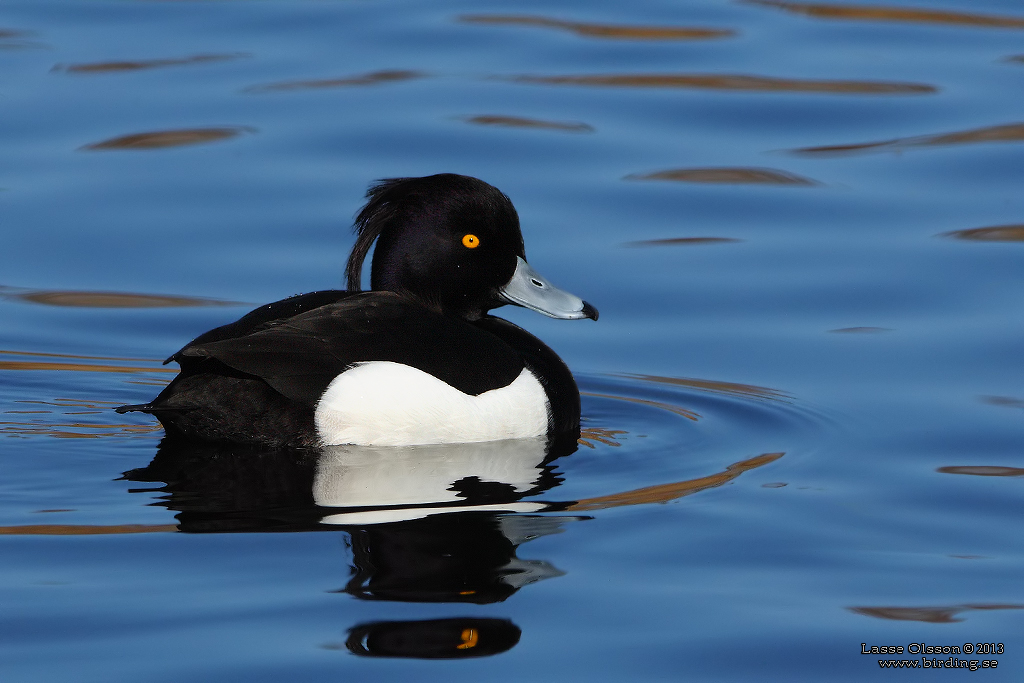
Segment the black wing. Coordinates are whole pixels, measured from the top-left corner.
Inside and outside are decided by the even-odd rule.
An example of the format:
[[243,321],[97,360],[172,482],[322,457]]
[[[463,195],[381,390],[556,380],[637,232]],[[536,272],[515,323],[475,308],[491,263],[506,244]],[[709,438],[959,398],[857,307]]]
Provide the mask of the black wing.
[[297,295],[259,307],[236,321],[210,330],[202,334],[166,360],[164,364],[174,361],[180,362],[184,351],[194,346],[206,343],[245,336],[259,330],[269,328],[293,317],[314,309],[343,300],[360,292],[337,290],[326,290]]
[[185,370],[192,360],[214,359],[231,370],[261,379],[285,398],[313,406],[335,377],[355,363],[367,361],[392,361],[420,369],[471,395],[506,386],[518,376],[524,365],[519,355],[503,340],[471,324],[433,312],[396,294],[385,292],[365,292],[350,295],[287,319],[276,319],[254,325],[242,325],[245,318],[232,325],[255,330],[241,336],[226,338],[222,327],[198,338],[175,355]]

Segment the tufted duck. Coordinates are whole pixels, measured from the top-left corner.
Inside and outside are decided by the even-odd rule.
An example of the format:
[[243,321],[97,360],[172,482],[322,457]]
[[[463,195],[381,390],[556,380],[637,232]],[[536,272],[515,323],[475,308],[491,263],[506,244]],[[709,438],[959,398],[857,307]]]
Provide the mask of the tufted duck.
[[[348,290],[302,294],[257,308],[237,321],[203,333],[164,362],[177,361],[182,371],[150,404],[118,407],[118,412],[139,411],[156,415],[169,437],[256,444],[268,447],[311,447],[344,444],[387,446],[477,442],[545,436],[550,440],[575,440],[579,434],[580,401],[577,386],[565,363],[547,346],[523,329],[487,312],[509,303],[562,319],[599,318],[595,307],[551,285],[527,264],[517,213],[507,196],[482,180],[450,173],[425,177],[388,179],[374,183],[354,224],[358,236],[347,264]],[[370,291],[358,291],[362,264],[375,240]]]

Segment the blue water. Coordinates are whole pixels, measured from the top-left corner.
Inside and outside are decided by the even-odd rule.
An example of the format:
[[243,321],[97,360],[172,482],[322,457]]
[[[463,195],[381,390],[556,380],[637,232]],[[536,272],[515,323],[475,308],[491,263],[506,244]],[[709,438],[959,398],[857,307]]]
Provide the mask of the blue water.
[[[0,7],[0,674],[4,681],[552,680],[835,681],[893,680],[861,645],[1003,643],[1003,653],[958,658],[999,661],[984,680],[1018,681],[1022,672],[1024,438],[1024,276],[1024,5],[1012,0],[890,0],[884,5],[764,1],[525,2],[74,2],[9,0]],[[551,460],[528,443],[507,452],[421,452],[382,475],[394,454],[354,452],[250,458],[225,450],[167,451],[155,420],[113,414],[112,406],[148,401],[174,374],[159,363],[197,334],[292,293],[340,287],[353,217],[372,179],[439,172],[477,175],[508,193],[520,213],[530,264],[601,310],[599,323],[552,321],[525,310],[499,311],[555,348],[577,375],[583,394],[584,441],[575,453]],[[424,515],[381,516],[396,494],[430,483]],[[365,480],[376,497],[352,510],[345,487]],[[485,482],[452,502],[448,475]]]

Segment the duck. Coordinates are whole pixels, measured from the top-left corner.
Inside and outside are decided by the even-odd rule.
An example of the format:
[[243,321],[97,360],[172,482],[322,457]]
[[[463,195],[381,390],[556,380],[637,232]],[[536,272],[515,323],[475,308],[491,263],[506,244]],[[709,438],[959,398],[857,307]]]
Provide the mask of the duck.
[[[346,265],[347,289],[304,293],[261,306],[235,321],[201,334],[163,362],[178,362],[180,372],[150,403],[117,407],[118,413],[139,412],[154,415],[163,426],[166,438],[302,449],[344,445],[396,447],[538,438],[574,444],[580,433],[580,394],[570,369],[554,351],[526,330],[489,312],[504,305],[521,306],[556,319],[599,319],[596,307],[555,286],[528,264],[518,215],[510,199],[495,187],[475,177],[445,173],[430,176],[381,179],[371,185],[354,222],[355,242]],[[360,291],[362,267],[372,247],[370,290]]]

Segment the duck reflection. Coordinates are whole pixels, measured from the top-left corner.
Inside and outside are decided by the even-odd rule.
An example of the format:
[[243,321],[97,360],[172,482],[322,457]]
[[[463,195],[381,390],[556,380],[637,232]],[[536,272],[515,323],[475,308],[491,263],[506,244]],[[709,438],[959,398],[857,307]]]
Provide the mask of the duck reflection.
[[560,482],[550,463],[576,449],[576,444],[548,444],[543,438],[478,443],[390,448],[336,445],[319,450],[259,450],[232,444],[210,444],[164,438],[150,465],[124,473],[124,480],[164,483],[164,487],[137,491],[165,493],[161,504],[177,512],[181,531],[195,533],[237,531],[282,531],[377,528],[387,524],[410,523],[437,515],[465,512],[496,514],[547,511],[560,506],[524,499],[552,488]]
[[563,573],[545,561],[517,559],[516,548],[527,540],[560,531],[563,524],[579,517],[538,516],[530,513],[563,509],[568,505],[525,500],[560,483],[550,462],[566,452],[554,452],[543,439],[399,448],[336,446],[317,452],[289,451],[256,452],[237,447],[165,440],[149,466],[124,473],[125,480],[165,482],[166,486],[138,491],[161,491],[167,495],[160,504],[178,512],[179,530],[192,533],[262,531],[343,530],[350,536],[354,564],[350,581],[340,591],[361,599],[421,602],[490,603],[502,601],[528,584]]
[[[543,439],[400,448],[338,446],[316,451],[256,451],[232,445],[221,446],[165,439],[149,466],[124,473],[124,480],[165,483],[164,487],[135,490],[165,492],[162,505],[178,512],[179,529],[184,532],[342,530],[350,537],[353,559],[350,580],[336,592],[371,601],[486,604],[504,601],[525,585],[564,574],[545,560],[522,560],[516,556],[517,547],[528,540],[560,531],[565,522],[584,518],[528,514],[560,507],[524,499],[559,485],[551,461],[576,449],[574,445],[555,450]],[[520,628],[506,619],[457,617],[422,621],[389,621],[358,624],[351,629],[344,647],[357,655],[375,657],[454,658],[486,656],[506,651],[519,642]]]
[[359,625],[351,630],[345,645],[351,653],[371,657],[400,657],[426,659],[449,659],[488,656],[507,651],[517,644],[521,635],[521,630],[509,620],[482,618],[454,618],[448,619],[396,622],[375,622]]
[[[361,600],[461,604],[501,603],[526,585],[565,574],[546,560],[520,560],[517,548],[531,539],[561,532],[568,522],[590,519],[584,514],[606,508],[665,502],[730,482],[742,473],[780,459],[783,453],[767,453],[729,465],[723,471],[703,477],[573,501],[549,502],[535,498],[561,484],[554,461],[575,451],[579,443],[550,442],[540,439],[397,448],[341,446],[305,451],[289,450],[259,451],[237,444],[219,445],[164,438],[150,465],[123,473],[126,481],[163,483],[157,487],[131,490],[164,494],[159,504],[177,512],[178,531],[196,533],[338,530],[347,532],[352,553],[351,576],[338,591]],[[520,629],[508,620],[456,617],[436,620],[372,622],[355,625],[344,646],[358,656],[450,658],[496,654],[510,649],[519,641]],[[585,436],[604,443],[615,440],[618,430],[585,430]]]
[[[485,537],[500,537],[511,544],[510,559],[520,542],[561,530],[562,523],[586,518],[539,515],[535,513],[567,512],[576,513],[623,506],[667,502],[730,482],[742,474],[783,458],[784,452],[765,453],[730,464],[721,471],[693,479],[650,486],[580,500],[542,501],[534,498],[562,483],[553,463],[591,441],[614,445],[620,430],[589,429],[578,443],[551,443],[536,439],[395,448],[338,446],[317,450],[256,450],[245,445],[204,443],[164,438],[150,465],[125,472],[121,479],[139,482],[163,482],[164,486],[129,491],[165,494],[159,504],[177,512],[178,530],[187,533],[264,531],[346,530],[352,536],[356,554],[398,557],[392,541],[414,528],[418,538],[438,538],[422,547],[426,554],[442,546],[441,555],[455,557],[448,543],[461,543],[468,534],[479,549]],[[352,590],[361,597],[382,597],[371,590]],[[514,573],[541,576],[522,566]],[[409,552],[410,541],[405,540],[402,552]],[[466,601],[467,591],[454,600]]]
[[526,585],[565,574],[546,561],[520,559],[515,554],[520,544],[541,536],[560,532],[564,523],[581,518],[502,514],[493,512],[468,512],[460,514],[432,515],[412,520],[350,528],[354,568],[352,576],[344,588],[337,590],[365,600],[489,604],[503,601]]
[[325,448],[318,459],[313,485],[313,498],[318,506],[347,510],[322,518],[326,524],[373,524],[411,519],[461,509],[531,512],[545,508],[544,503],[524,502],[519,499],[549,489],[558,482],[547,463],[546,441],[542,438],[464,444],[419,446],[406,448],[343,446]]

